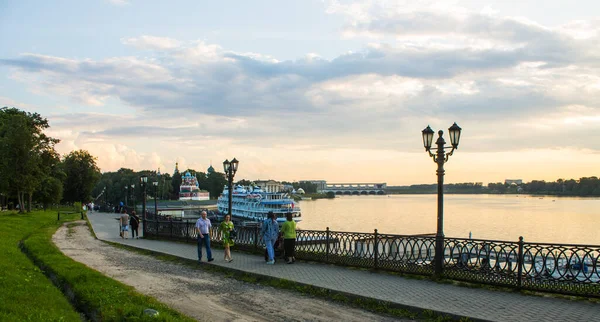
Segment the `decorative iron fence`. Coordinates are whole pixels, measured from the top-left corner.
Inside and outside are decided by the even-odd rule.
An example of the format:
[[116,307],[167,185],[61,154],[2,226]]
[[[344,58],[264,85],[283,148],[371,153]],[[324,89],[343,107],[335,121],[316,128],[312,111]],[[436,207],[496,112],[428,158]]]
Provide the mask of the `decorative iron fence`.
[[[600,297],[600,246],[554,244],[540,243],[525,243],[522,238],[517,242],[473,239],[445,238],[444,247],[444,277],[451,279],[530,290],[587,296]],[[435,235],[395,235],[375,233],[364,233],[331,231],[328,227],[325,231],[311,230],[297,230],[296,257],[300,259],[343,265],[425,275],[433,275],[434,271],[433,262],[435,254]],[[147,221],[146,236],[151,238],[181,240],[189,242],[196,242],[195,221]],[[265,245],[260,234],[260,226],[237,227],[236,248],[252,252],[262,253]],[[212,230],[211,241],[218,244],[223,242],[216,226]]]

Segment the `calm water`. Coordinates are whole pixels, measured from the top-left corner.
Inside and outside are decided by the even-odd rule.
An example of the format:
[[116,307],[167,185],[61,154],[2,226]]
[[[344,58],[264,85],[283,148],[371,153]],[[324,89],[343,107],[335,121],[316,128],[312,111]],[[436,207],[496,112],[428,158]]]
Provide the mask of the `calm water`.
[[[549,196],[499,195],[444,195],[444,232],[447,237],[458,237],[467,238],[472,231],[472,238],[518,241],[519,236],[523,236],[526,241],[600,245],[600,198],[569,198]],[[436,233],[437,195],[350,196],[300,202],[303,219],[298,228],[307,229],[324,230],[327,226],[332,230],[355,232],[372,232],[376,227],[380,233],[405,234]]]

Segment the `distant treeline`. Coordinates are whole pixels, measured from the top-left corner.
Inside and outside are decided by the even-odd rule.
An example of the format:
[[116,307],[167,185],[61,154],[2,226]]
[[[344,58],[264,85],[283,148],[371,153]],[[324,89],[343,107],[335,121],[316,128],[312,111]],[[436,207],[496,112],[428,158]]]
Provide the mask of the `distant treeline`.
[[[594,176],[592,177],[583,177],[578,180],[572,179],[567,180],[559,179],[553,182],[547,182],[543,180],[535,180],[521,184],[495,183],[490,183],[485,187],[482,183],[468,183],[444,184],[444,193],[469,194],[536,194],[553,195],[576,196],[600,196],[600,179]],[[408,186],[387,186],[387,194],[428,194],[437,193],[437,184],[419,184]]]

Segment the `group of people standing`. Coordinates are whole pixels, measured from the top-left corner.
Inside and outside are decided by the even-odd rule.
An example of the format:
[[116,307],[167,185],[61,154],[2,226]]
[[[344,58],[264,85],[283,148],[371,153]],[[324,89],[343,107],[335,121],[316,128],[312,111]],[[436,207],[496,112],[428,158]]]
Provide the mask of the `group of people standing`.
[[292,213],[286,213],[286,220],[282,225],[280,231],[276,216],[273,212],[269,212],[261,228],[261,234],[265,243],[267,252],[267,264],[273,265],[275,262],[275,247],[280,237],[283,237],[284,256],[286,259],[287,264],[292,264],[295,260],[296,223],[293,219]]
[[[280,237],[283,236],[284,249],[284,253],[288,264],[292,264],[295,260],[296,224],[290,212],[286,216],[286,220],[281,227],[281,231],[274,212],[269,212],[266,219],[263,223],[261,229],[261,235],[266,245],[267,257],[267,264],[271,265],[275,263],[275,246]],[[207,261],[212,263],[213,259],[210,244],[211,221],[207,217],[206,211],[202,211],[201,216],[197,221],[195,226],[195,230],[197,234],[198,248],[198,261],[202,260],[202,247],[206,248]],[[219,226],[218,230],[222,237],[224,249],[224,261],[229,262],[233,261],[230,248],[234,245],[234,236],[235,230],[231,217],[228,213]]]
[[128,239],[128,231],[131,230],[132,235],[132,239],[139,239],[139,233],[138,231],[140,220],[135,211],[135,210],[131,211],[131,215],[129,215],[125,209],[121,209],[121,215],[119,219],[120,227],[120,237],[123,239]]

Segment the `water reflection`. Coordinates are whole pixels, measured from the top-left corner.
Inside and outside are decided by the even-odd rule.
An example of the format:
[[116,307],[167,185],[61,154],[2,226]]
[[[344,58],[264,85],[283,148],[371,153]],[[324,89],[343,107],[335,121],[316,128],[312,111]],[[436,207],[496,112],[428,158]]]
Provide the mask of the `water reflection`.
[[[446,194],[444,207],[445,236],[465,238],[472,232],[474,238],[518,241],[518,236],[523,236],[526,241],[600,245],[600,235],[596,232],[600,224],[600,198],[580,198],[545,196],[506,195],[450,195]],[[299,224],[299,228],[324,230],[327,226],[332,230],[363,232],[372,232],[376,227],[381,233],[400,234],[412,234],[435,233],[436,229],[437,195],[425,195],[352,196],[344,196],[331,200],[301,201],[303,221]]]

